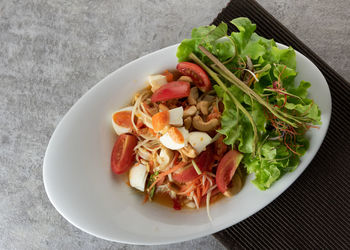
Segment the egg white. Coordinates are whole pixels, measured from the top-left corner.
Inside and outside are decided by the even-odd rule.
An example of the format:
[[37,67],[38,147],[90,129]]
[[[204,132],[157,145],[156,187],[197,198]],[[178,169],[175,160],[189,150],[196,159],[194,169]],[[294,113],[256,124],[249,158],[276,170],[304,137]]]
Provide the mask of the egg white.
[[196,151],[198,154],[205,150],[206,146],[209,145],[212,139],[207,133],[203,132],[195,131],[197,132],[193,132],[189,133],[189,137],[188,140],[191,145]]
[[149,76],[148,77],[149,83],[151,86],[151,91],[154,92],[162,86],[166,84],[167,82],[166,76],[162,75],[151,75]]
[[130,169],[129,174],[129,182],[131,186],[141,191],[144,191],[146,181],[148,173],[147,168],[146,166],[142,164],[137,163]]
[[169,124],[171,125],[178,126],[182,126],[183,124],[183,111],[184,113],[183,107],[179,107],[169,110]]

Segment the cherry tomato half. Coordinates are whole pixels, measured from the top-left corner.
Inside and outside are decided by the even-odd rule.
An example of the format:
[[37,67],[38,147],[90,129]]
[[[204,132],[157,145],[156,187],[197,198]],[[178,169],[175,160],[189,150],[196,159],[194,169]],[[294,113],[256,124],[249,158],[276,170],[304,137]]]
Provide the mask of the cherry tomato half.
[[166,101],[171,99],[180,98],[181,98],[189,96],[190,92],[190,83],[183,81],[174,81],[166,84],[162,86],[154,92],[151,98],[151,102]]
[[135,160],[134,148],[137,144],[137,137],[133,135],[129,134],[123,134],[118,137],[118,138],[114,145],[112,152],[111,159],[111,167],[112,171],[116,174],[121,174],[129,170],[133,164]]
[[224,193],[227,189],[228,185],[232,179],[233,176],[240,162],[243,157],[243,154],[235,150],[231,150],[226,153],[222,159],[221,159],[216,172],[216,183],[218,188],[220,192]]
[[205,92],[210,90],[211,88],[211,83],[209,78],[205,71],[199,66],[196,64],[188,62],[180,62],[182,63],[178,63],[177,68],[178,71],[183,75],[191,77],[194,83],[201,91]]
[[[214,160],[214,155],[212,147],[209,146],[209,147],[196,158],[195,161],[198,167],[202,172],[208,170],[211,165],[213,164]],[[191,166],[185,169],[178,173],[174,172],[172,176],[174,180],[178,182],[183,183],[191,181],[196,178],[198,174],[192,165]]]

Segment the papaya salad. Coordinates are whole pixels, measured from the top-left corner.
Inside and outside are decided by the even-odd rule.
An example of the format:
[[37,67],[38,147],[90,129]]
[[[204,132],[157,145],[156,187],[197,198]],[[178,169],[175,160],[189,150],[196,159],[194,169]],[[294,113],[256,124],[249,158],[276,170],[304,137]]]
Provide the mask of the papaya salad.
[[144,193],[144,201],[154,201],[161,196],[170,199],[175,210],[186,207],[198,209],[202,206],[206,206],[209,218],[209,205],[220,197],[236,195],[243,186],[246,174],[255,174],[255,179],[251,182],[264,191],[285,174],[294,170],[308,147],[307,130],[321,124],[320,111],[316,103],[308,97],[309,82],[303,81],[295,84],[296,70],[296,61],[294,48],[279,49],[273,39],[269,40],[254,33],[256,26],[247,18],[242,17],[230,21],[238,30],[229,34],[227,24],[204,26],[192,29],[192,38],[183,40],[177,50],[178,63],[175,69],[148,76],[148,87],[135,94],[130,106],[117,110],[112,116],[113,128],[118,136],[113,149],[111,159],[111,169],[116,174],[128,173],[130,186]]

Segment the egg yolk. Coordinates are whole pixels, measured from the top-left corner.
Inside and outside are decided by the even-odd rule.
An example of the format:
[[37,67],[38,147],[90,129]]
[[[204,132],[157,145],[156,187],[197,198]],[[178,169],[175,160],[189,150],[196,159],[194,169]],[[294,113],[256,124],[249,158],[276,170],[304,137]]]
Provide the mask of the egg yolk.
[[169,111],[163,111],[158,113],[154,115],[153,114],[152,120],[152,124],[154,131],[158,132],[162,130],[169,124],[170,116]]
[[131,118],[132,112],[130,111],[122,111],[118,112],[113,115],[113,119],[116,124],[122,127],[128,128],[132,128],[132,123]]
[[168,131],[169,136],[171,137],[173,141],[179,144],[185,143],[184,142],[184,137],[180,131],[180,130],[175,127],[171,127]]

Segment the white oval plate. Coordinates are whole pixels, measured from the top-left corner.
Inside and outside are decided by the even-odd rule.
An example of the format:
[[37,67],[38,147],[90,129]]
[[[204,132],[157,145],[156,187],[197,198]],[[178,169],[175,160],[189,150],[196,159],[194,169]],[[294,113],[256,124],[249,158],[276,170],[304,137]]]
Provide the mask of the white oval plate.
[[135,92],[145,86],[148,75],[175,68],[177,63],[176,52],[178,44],[160,50],[133,61],[112,73],[87,92],[70,110],[64,117],[57,127],[49,143],[45,156],[43,167],[43,176],[45,188],[50,200],[59,213],[72,224],[86,232],[104,239],[118,242],[136,244],[163,244],[184,241],[211,234],[240,222],[266,206],[288,188],[305,169],[317,152],[326,134],[331,114],[331,96],[326,80],[314,64],[300,53],[296,53],[298,77],[296,81],[305,80],[311,82],[310,94],[322,111],[322,127],[309,131],[310,148],[302,158],[299,167],[293,172],[285,175],[267,191],[259,191],[250,181],[254,176],[248,176],[248,180],[239,194],[234,197],[222,200],[211,206],[211,215],[214,222],[209,221],[205,209],[176,211],[170,208],[151,203],[142,204],[143,197],[135,194],[125,183],[125,177],[113,175],[110,169],[110,157],[112,148],[116,138],[110,122],[111,116],[114,111],[128,104]]

